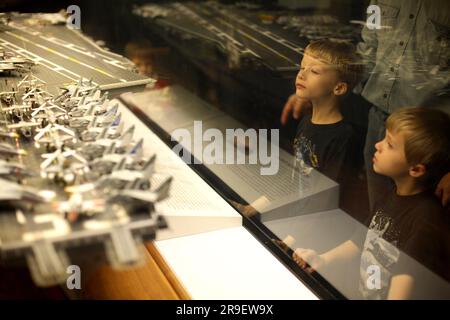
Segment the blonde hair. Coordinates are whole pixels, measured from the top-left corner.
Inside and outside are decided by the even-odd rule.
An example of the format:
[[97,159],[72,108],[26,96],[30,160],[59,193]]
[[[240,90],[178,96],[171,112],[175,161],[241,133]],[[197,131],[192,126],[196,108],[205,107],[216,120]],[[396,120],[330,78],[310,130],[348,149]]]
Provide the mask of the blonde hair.
[[450,171],[450,116],[442,111],[434,109],[420,108],[403,108],[396,111],[389,116],[386,122],[386,129],[392,132],[403,134],[405,141],[404,150],[406,159],[409,165],[423,164],[426,168],[426,173],[421,179],[424,185],[431,186],[437,183],[444,174]]
[[350,43],[333,41],[326,39],[320,39],[311,42],[305,49],[304,54],[312,56],[314,58],[331,65],[336,68],[341,81],[346,82],[349,88],[348,92],[358,84],[360,80],[363,71],[363,67],[361,61],[354,45]]

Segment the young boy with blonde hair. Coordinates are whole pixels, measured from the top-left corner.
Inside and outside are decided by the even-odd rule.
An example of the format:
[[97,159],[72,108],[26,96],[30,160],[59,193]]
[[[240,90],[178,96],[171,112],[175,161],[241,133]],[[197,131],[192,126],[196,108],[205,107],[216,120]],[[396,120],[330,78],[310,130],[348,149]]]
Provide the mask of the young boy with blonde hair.
[[[434,188],[444,174],[450,170],[450,116],[441,111],[423,108],[403,108],[390,115],[386,123],[386,133],[384,139],[376,144],[376,151],[373,157],[373,170],[379,174],[389,177],[394,183],[393,188],[380,195],[375,203],[373,214],[363,244],[356,237],[320,255],[312,250],[298,248],[292,257],[302,267],[309,271],[318,270],[339,261],[348,261],[361,253],[360,264],[360,292],[363,298],[372,299],[388,299],[427,298],[426,290],[438,290],[431,283],[423,282],[423,266],[440,277],[448,290],[448,282],[450,278],[450,229],[449,218],[433,193]],[[368,281],[372,275],[369,270],[379,270],[380,282],[378,288],[368,286]]]
[[[352,166],[353,148],[355,135],[351,125],[344,119],[340,109],[343,99],[358,82],[362,69],[360,62],[356,53],[356,49],[352,44],[321,39],[310,43],[305,49],[300,69],[295,81],[296,95],[301,98],[311,101],[312,105],[311,112],[303,117],[299,123],[294,141],[295,167],[301,170],[294,170],[293,178],[297,178],[294,173],[308,174],[312,169],[316,169],[328,177],[340,183],[344,177],[349,175],[346,169]],[[230,202],[244,215],[248,217],[258,217],[256,208],[267,206],[268,203],[263,196],[250,205],[243,205],[234,201]],[[347,168],[343,168],[345,163],[349,164]]]
[[335,181],[340,181],[344,175],[343,168],[348,159],[352,146],[354,135],[351,125],[344,119],[340,109],[344,98],[358,82],[362,69],[355,48],[352,44],[323,39],[312,42],[306,47],[299,71],[295,81],[297,97],[310,101],[312,105],[311,113],[304,116],[300,121],[294,143],[294,149],[297,162],[300,166],[302,172],[309,172],[313,167]]

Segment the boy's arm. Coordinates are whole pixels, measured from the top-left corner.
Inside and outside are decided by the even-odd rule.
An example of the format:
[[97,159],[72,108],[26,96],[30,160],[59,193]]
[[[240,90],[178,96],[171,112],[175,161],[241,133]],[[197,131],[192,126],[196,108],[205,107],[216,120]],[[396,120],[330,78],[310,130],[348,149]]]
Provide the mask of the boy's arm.
[[322,254],[323,259],[327,264],[331,263],[344,262],[356,258],[360,251],[357,245],[351,240],[347,240],[347,241],[336,247]]
[[233,207],[239,211],[245,216],[247,217],[251,217],[255,216],[258,212],[261,212],[270,205],[270,202],[264,194],[257,199],[251,203],[247,205],[244,205],[233,200],[229,199],[228,200]]
[[340,245],[320,255],[317,254],[314,250],[298,248],[294,251],[293,256],[294,261],[296,261],[299,266],[308,272],[320,271],[321,268],[327,266],[331,264],[348,261],[356,257],[360,253],[359,249],[353,241],[349,240]]
[[414,284],[414,280],[411,275],[403,274],[399,274],[401,275],[396,275],[392,277],[390,284],[387,300],[403,300],[410,299],[412,294]]

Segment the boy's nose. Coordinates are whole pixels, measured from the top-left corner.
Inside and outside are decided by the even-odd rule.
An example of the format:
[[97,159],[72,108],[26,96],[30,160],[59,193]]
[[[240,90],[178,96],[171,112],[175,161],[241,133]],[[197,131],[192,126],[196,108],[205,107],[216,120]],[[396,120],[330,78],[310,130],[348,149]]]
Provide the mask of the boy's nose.
[[381,143],[381,141],[377,142],[375,145],[375,149],[378,151],[380,151],[381,147],[380,149]]
[[304,80],[305,78],[305,72],[303,71],[299,71],[297,77],[298,78]]

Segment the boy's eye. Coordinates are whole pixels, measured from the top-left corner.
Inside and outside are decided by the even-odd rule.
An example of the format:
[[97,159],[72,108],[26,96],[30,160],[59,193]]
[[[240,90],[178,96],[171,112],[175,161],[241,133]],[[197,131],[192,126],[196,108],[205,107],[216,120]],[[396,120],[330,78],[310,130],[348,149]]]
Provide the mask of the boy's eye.
[[314,74],[319,74],[319,72],[317,70],[311,69],[311,72]]
[[388,141],[387,143],[388,146],[391,150],[393,147]]

